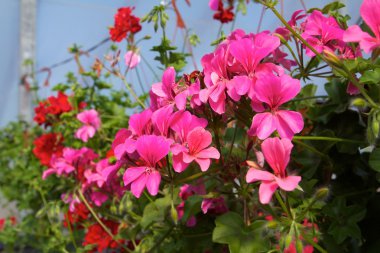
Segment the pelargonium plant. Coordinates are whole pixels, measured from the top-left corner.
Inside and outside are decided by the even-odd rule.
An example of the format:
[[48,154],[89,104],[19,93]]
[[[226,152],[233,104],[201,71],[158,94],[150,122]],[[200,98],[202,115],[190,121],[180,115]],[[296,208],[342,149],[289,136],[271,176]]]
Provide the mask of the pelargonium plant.
[[[80,70],[79,76],[69,73],[67,83],[56,85],[57,95],[37,102],[33,126],[24,122],[14,123],[2,131],[1,186],[5,196],[25,212],[19,220],[2,223],[0,238],[10,250],[21,250],[26,247],[47,252],[234,252],[378,252],[379,199],[380,153],[378,146],[380,123],[380,67],[378,57],[380,53],[380,0],[363,0],[359,11],[363,21],[351,26],[346,23],[350,18],[339,13],[343,3],[333,2],[322,8],[296,10],[287,22],[277,8],[277,1],[210,0],[205,6],[220,25],[234,21],[251,4],[271,11],[281,24],[277,29],[253,32],[235,28],[229,34],[219,33],[212,50],[199,59],[202,67],[190,73],[182,73],[197,39],[196,35],[185,37],[185,46],[190,52],[180,52],[167,37],[168,10],[174,10],[178,29],[188,28],[175,1],[156,6],[142,19],[134,15],[134,7],[122,7],[116,12],[114,24],[109,30],[111,40],[116,43],[104,59],[98,59],[88,71],[80,63],[80,52],[72,50]],[[148,35],[138,38],[148,25],[153,25],[155,32],[162,30],[161,44],[152,48],[162,71],[156,82],[142,85],[140,94],[128,80],[130,74],[149,62],[143,56],[140,44],[149,39]],[[127,90],[116,90],[109,84],[111,76],[121,80]],[[317,87],[311,80],[324,84],[325,95],[316,95]],[[148,65],[156,77],[154,67]],[[144,93],[144,85],[151,88]]]

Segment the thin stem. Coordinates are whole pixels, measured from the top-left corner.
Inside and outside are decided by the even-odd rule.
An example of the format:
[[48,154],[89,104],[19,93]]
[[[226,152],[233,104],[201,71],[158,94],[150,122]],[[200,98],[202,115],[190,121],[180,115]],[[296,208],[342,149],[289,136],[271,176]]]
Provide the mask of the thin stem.
[[67,226],[70,234],[70,237],[73,243],[74,248],[76,249],[78,248],[75,240],[73,232],[70,221],[68,217],[68,214],[66,217]]
[[142,81],[137,67],[136,69],[136,73],[138,81],[140,87],[142,92],[145,94],[146,92],[142,83]]
[[260,17],[256,33],[259,33],[261,28],[261,26],[265,12],[266,8],[265,10],[265,6],[263,6],[260,16]]
[[361,144],[367,143],[363,141],[352,140],[350,139],[338,138],[334,137],[318,136],[294,136],[293,139],[296,140],[307,140],[324,141],[328,141],[341,142],[345,142]]
[[122,80],[128,90],[139,104],[140,104],[140,106],[144,109],[146,108],[144,104],[139,98],[135,92],[130,86],[124,77],[121,77]]
[[228,155],[226,159],[227,161],[230,157],[232,152],[236,137],[237,131],[237,125],[235,125],[234,134],[233,132],[233,137],[230,148]]
[[293,102],[307,100],[317,99],[321,98],[325,99],[330,97],[328,96],[320,95],[322,96],[312,96],[300,98],[297,98],[290,101],[288,102]]
[[278,192],[277,190],[275,193],[276,198],[280,204],[282,208],[287,215],[290,219],[294,219],[293,218],[290,213],[290,212],[286,206],[281,196]]
[[144,55],[140,55],[140,56],[143,61],[148,67],[149,69],[153,74],[156,80],[159,81],[160,79],[159,77],[152,67],[149,63],[145,58],[145,57],[142,56]]
[[160,245],[165,239],[165,238],[169,236],[174,228],[174,226],[171,226],[168,230],[155,244],[148,252],[149,253],[153,252],[154,250],[158,249],[158,248]]
[[103,229],[112,239],[112,240],[116,242],[121,246],[128,252],[130,252],[130,250],[126,247],[120,241],[116,240],[115,239],[114,235],[112,233],[104,223],[103,223],[95,212],[89,204],[85,198],[81,190],[76,191],[78,192],[79,197],[83,202],[94,218]]

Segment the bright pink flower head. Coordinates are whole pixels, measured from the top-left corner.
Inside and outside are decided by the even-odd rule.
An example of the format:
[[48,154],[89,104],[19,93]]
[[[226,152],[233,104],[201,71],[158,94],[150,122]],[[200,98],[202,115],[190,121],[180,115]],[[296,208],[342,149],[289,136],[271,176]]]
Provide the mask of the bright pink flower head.
[[206,119],[197,117],[198,116],[193,115],[188,111],[178,111],[180,112],[176,112],[175,118],[176,118],[172,123],[170,127],[175,132],[178,139],[178,142],[183,143],[187,142],[187,137],[190,131],[191,131],[197,127],[201,127],[204,128],[206,127],[208,123]]
[[267,171],[261,170],[254,168],[250,168],[246,176],[246,181],[250,183],[258,181],[261,181],[259,192],[259,199],[262,204],[267,204],[271,201],[272,196],[278,187],[286,191],[293,191],[298,185],[301,180],[301,176],[288,176],[286,172],[286,168],[288,164],[290,159],[290,155],[293,145],[289,139],[280,139],[277,137],[273,138],[269,138],[264,141],[261,146],[265,159],[274,172],[273,174]]
[[380,0],[364,0],[361,6],[360,11],[362,17],[365,22],[371,29],[375,36],[373,37],[367,33],[362,31],[360,27],[356,25],[349,27],[345,32],[343,38],[344,42],[359,42],[360,46],[366,53],[370,53],[375,49],[380,47],[380,20],[379,16],[380,10]]
[[145,135],[138,138],[136,142],[136,149],[141,159],[141,163],[138,163],[139,167],[129,167],[124,174],[123,178],[125,186],[131,185],[131,190],[134,196],[138,198],[140,197],[145,187],[151,195],[155,195],[158,193],[161,176],[158,170],[158,162],[162,159],[169,153],[170,147],[170,142],[165,137],[152,135]]
[[135,52],[130,50],[130,51],[127,52],[124,57],[126,66],[128,66],[129,69],[133,69],[139,64],[141,59],[140,55]]
[[254,108],[258,112],[253,118],[251,127],[248,133],[251,135],[256,135],[261,139],[265,139],[269,136],[276,130],[282,138],[287,138],[291,139],[295,133],[299,133],[303,128],[304,125],[302,116],[299,112],[284,110],[280,110],[279,107],[293,98],[299,93],[301,87],[299,80],[294,79],[287,75],[278,76],[272,75],[263,75],[256,81],[255,88],[256,96],[259,101],[266,104],[269,108],[270,112],[261,112]]
[[[310,44],[320,53],[321,53],[325,50],[335,51],[337,44],[342,43],[344,31],[340,27],[336,20],[332,17],[325,17],[320,11],[314,10],[308,17],[305,21],[304,32],[301,36]],[[306,50],[306,54],[312,58],[315,54],[307,46]]]
[[199,165],[202,171],[207,171],[211,163],[211,159],[220,159],[220,154],[217,149],[213,147],[209,147],[212,142],[212,137],[210,132],[201,127],[198,127],[189,132],[187,136],[185,146],[179,146],[172,147],[173,157],[173,167],[176,172],[181,172],[186,169],[189,164],[194,161]]
[[101,122],[97,111],[93,109],[89,110],[87,110],[82,112],[77,115],[77,119],[84,124],[83,126],[76,131],[75,136],[76,138],[80,139],[85,142],[87,142],[89,138],[92,138],[95,134],[96,130],[98,130],[101,124]]
[[209,6],[211,10],[217,11],[218,9],[219,4],[219,0],[209,0]]

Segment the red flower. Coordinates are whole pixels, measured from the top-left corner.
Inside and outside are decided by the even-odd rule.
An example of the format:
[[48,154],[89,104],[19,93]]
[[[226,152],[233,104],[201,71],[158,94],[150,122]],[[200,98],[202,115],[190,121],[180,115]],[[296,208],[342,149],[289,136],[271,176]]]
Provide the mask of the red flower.
[[119,8],[117,13],[115,15],[114,20],[114,27],[110,28],[110,32],[111,40],[117,42],[119,42],[126,37],[127,37],[128,33],[133,33],[133,34],[138,32],[141,30],[140,19],[132,14],[132,8],[128,7],[122,7],[124,8]]
[[[7,219],[5,218],[1,219],[0,220],[0,230],[3,230]],[[12,217],[9,217],[9,220],[12,225],[15,225],[16,223],[16,218],[14,216],[10,216]]]
[[214,15],[213,18],[216,20],[220,20],[221,23],[227,23],[233,21],[234,17],[234,13],[232,12],[233,8],[233,2],[231,1],[229,1],[229,6],[228,8],[224,8],[223,1],[221,0],[219,0],[218,10],[217,11]]
[[71,111],[73,109],[68,99],[67,95],[66,95],[60,91],[59,90],[57,97],[51,96],[47,98],[47,100],[41,102],[40,101],[38,106],[34,109],[35,113],[34,121],[38,123],[39,125],[46,124],[46,126],[51,124],[53,120],[60,116],[62,113]]
[[[93,245],[94,247],[90,252],[103,252],[103,250],[108,249],[114,249],[118,248],[119,244],[123,242],[123,240],[120,240],[119,243],[113,239],[97,222],[89,227],[87,232],[84,238],[83,246],[89,245]],[[114,236],[118,233],[119,224],[115,222],[106,220],[102,220],[102,221]]]
[[63,138],[60,134],[50,133],[42,135],[41,136],[35,139],[33,143],[35,146],[33,150],[34,155],[39,159],[41,164],[44,165],[49,166],[51,158],[53,155],[60,156],[62,155],[62,151],[64,147],[62,146]]
[[84,221],[88,218],[89,214],[90,213],[85,204],[81,203],[77,203],[76,205],[75,203],[75,209],[72,213],[70,210],[65,215],[65,219],[63,223],[64,226],[67,227],[67,221],[71,222],[70,223],[70,225],[74,224],[78,224],[77,228],[83,228],[79,223],[83,222]]

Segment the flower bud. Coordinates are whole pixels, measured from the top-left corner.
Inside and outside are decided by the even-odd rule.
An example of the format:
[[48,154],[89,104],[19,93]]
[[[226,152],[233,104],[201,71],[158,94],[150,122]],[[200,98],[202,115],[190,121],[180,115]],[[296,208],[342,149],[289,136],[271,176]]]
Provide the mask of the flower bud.
[[324,50],[323,53],[324,53],[324,57],[328,63],[329,63],[335,66],[340,67],[342,66],[342,63],[340,59],[330,50]]
[[315,198],[319,200],[321,200],[327,197],[329,192],[329,189],[327,187],[323,187],[319,189],[318,189],[315,194]]
[[356,98],[351,101],[351,105],[357,107],[362,108],[367,107],[367,103],[366,100],[365,100],[361,98]]

